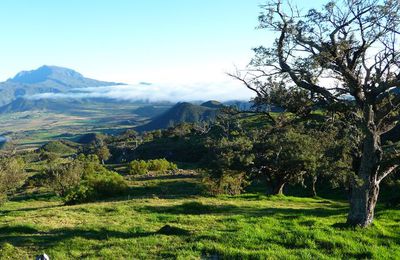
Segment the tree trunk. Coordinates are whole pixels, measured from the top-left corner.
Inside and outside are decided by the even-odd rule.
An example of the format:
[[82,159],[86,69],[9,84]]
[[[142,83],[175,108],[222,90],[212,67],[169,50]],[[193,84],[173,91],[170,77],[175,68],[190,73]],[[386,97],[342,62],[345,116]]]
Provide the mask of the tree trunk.
[[357,226],[366,227],[370,225],[373,221],[374,217],[374,211],[378,197],[379,191],[379,184],[368,180],[364,180],[362,185],[353,185],[351,194],[350,205],[350,211],[348,216],[347,223],[353,226]]
[[[373,222],[374,216],[374,211],[377,201],[379,193],[379,185],[378,176],[379,166],[382,159],[382,152],[380,142],[380,135],[375,129],[373,122],[370,120],[366,126],[367,130],[363,143],[361,161],[358,169],[356,178],[353,181],[351,186],[350,207],[347,223],[351,225],[364,227],[368,226]],[[369,113],[369,118],[371,119],[371,115]]]
[[281,181],[279,181],[273,188],[273,195],[283,195],[283,190],[286,183],[287,182]]
[[312,193],[313,197],[317,197],[316,184],[317,180],[318,180],[317,176],[313,176],[312,181]]

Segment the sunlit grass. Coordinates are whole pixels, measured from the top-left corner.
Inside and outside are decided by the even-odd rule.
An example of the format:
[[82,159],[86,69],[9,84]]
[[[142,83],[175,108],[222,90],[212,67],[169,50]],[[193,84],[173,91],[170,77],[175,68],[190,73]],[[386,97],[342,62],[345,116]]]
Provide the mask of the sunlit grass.
[[[392,259],[400,258],[400,210],[378,210],[375,224],[367,229],[353,229],[345,226],[347,203],[321,199],[286,197],[270,197],[258,194],[248,194],[234,197],[222,196],[216,198],[202,196],[196,179],[188,178],[167,179],[157,180],[134,181],[130,194],[116,200],[73,206],[64,206],[60,200],[48,195],[41,195],[8,202],[0,209],[0,243],[3,243],[0,258],[12,257],[13,254],[31,257],[44,251],[53,259],[90,258],[115,259],[148,259],[161,258],[196,259],[214,256],[227,259],[302,259],[369,258]],[[173,227],[167,233],[158,231],[166,225]]]

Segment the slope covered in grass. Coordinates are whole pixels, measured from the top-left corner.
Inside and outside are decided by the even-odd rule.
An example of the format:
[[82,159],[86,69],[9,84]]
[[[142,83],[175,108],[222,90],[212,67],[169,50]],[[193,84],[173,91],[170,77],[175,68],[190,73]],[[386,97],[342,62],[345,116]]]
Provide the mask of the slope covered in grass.
[[21,197],[2,206],[0,213],[0,231],[1,259],[9,257],[13,254],[31,257],[44,251],[53,259],[89,258],[116,259],[150,259],[159,258],[198,259],[202,257],[218,257],[226,259],[302,259],[369,258],[391,259],[400,258],[400,210],[390,210],[378,209],[375,224],[367,229],[351,229],[344,225],[348,203],[321,199],[285,197],[269,197],[258,194],[249,194],[233,197],[207,197],[201,195],[201,188],[196,177],[192,175],[184,176],[178,175],[145,178],[132,180],[130,194],[115,200],[74,206],[64,206],[62,202],[51,196],[42,195]]

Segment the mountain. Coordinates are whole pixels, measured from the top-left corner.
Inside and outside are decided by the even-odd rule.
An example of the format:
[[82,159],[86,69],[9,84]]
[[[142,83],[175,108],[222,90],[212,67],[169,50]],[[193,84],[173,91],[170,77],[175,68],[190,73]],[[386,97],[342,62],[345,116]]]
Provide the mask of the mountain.
[[[201,105],[195,105],[187,102],[183,102],[177,104],[164,113],[158,116],[151,121],[147,124],[142,126],[137,127],[137,131],[149,131],[159,129],[163,129],[177,125],[181,123],[193,123],[205,121],[211,121],[215,119],[218,112],[218,108],[214,108]],[[209,104],[208,102],[204,103],[205,105]]]
[[133,113],[139,116],[144,117],[153,118],[162,114],[166,112],[172,105],[167,105],[159,106],[153,105],[150,105],[146,106],[142,106],[134,110],[133,109]]
[[224,102],[224,105],[231,107],[233,107],[237,109],[242,111],[251,110],[253,105],[252,103],[248,101],[233,100],[231,101]]
[[19,97],[10,103],[1,107],[0,108],[0,114],[12,113],[16,112],[35,111],[47,111],[63,113],[72,113],[79,114],[84,111],[92,104],[104,104],[105,107],[108,103],[100,101],[102,100],[86,99],[28,99]]
[[84,77],[83,75],[71,69],[54,66],[47,66],[45,65],[35,70],[29,71],[23,71],[19,73],[14,77],[4,82],[0,83],[0,106],[3,106],[12,102],[17,99],[31,96],[36,94],[47,93],[66,93],[76,88],[97,87],[101,86],[122,85],[120,83],[100,81]]
[[201,104],[201,106],[210,108],[219,109],[224,107],[225,105],[218,101],[212,100],[210,101],[208,101]]

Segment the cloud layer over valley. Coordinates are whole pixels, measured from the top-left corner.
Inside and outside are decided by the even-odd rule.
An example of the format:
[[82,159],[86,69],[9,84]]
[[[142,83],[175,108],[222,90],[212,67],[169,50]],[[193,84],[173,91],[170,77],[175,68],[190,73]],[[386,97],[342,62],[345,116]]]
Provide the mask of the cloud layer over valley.
[[224,83],[217,83],[185,85],[175,85],[156,84],[142,83],[134,85],[123,85],[96,87],[76,88],[67,93],[43,93],[30,96],[31,99],[59,99],[72,98],[76,99],[83,98],[107,98],[128,101],[140,101],[140,100],[153,102],[164,101],[178,102],[181,101],[214,100],[224,101],[233,100],[248,100],[255,94],[239,83],[226,82]]

